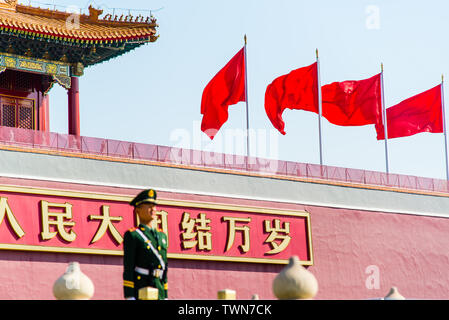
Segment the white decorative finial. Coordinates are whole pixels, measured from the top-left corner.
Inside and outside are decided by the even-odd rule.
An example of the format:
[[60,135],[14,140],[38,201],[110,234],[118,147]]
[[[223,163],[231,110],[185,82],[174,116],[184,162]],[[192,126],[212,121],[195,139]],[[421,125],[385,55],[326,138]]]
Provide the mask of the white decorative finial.
[[393,286],[390,290],[390,292],[384,298],[384,300],[405,300],[405,297],[400,294],[397,289],[398,288]]
[[318,291],[318,283],[314,275],[300,264],[299,259],[297,256],[290,257],[288,265],[276,276],[273,282],[273,294],[279,299],[313,299]]
[[53,289],[53,293],[57,300],[88,300],[93,296],[94,292],[94,286],[92,282],[85,274],[81,272],[79,262],[71,262],[67,268],[66,272],[62,276],[58,278],[54,284]]

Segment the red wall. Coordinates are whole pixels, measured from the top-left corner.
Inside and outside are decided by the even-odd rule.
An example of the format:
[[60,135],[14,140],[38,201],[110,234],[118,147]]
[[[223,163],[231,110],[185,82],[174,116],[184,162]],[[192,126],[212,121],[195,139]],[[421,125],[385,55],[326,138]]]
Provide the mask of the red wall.
[[[391,286],[397,286],[401,294],[411,299],[448,299],[449,275],[449,220],[443,218],[363,211],[256,201],[250,200],[217,198],[195,195],[185,195],[159,192],[159,198],[202,201],[286,209],[306,210],[310,213],[311,219],[314,265],[308,268],[318,278],[319,292],[315,299],[366,299],[386,296]],[[81,269],[95,284],[95,299],[122,299],[122,257],[108,256],[25,252],[1,251],[0,256],[0,299],[53,299],[52,288],[54,281],[63,274],[69,262],[80,261]],[[169,299],[215,299],[218,290],[227,288],[237,290],[237,299],[250,299],[255,292],[263,299],[274,299],[271,289],[272,281],[284,265],[176,260],[170,259],[169,264]],[[367,289],[366,284],[367,279],[371,274],[366,273],[366,268],[373,265],[378,267],[380,288]],[[82,186],[86,191],[121,194],[134,194],[136,190]],[[76,189],[80,186],[46,182],[26,181],[27,185],[37,184],[53,188]],[[16,184],[21,180],[8,179]],[[0,183],[4,183],[7,179],[1,178]],[[2,224],[0,228],[8,227]]]

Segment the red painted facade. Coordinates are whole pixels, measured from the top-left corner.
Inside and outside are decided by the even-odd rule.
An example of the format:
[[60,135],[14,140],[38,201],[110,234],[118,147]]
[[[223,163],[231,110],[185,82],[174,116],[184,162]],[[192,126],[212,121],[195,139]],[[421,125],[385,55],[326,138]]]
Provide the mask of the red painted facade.
[[[18,104],[24,102],[27,104],[32,102],[33,109],[31,123],[32,121],[32,127],[27,126],[23,128],[45,131],[49,131],[49,101],[48,96],[44,93],[45,89],[43,86],[43,77],[42,75],[25,72],[9,70],[7,70],[0,73],[0,99],[2,99],[0,112],[2,121],[0,125],[5,125],[12,126],[12,123],[4,123],[4,121],[8,121],[3,119],[3,104],[10,104],[12,99]],[[16,120],[15,126],[21,126],[16,118]],[[16,110],[16,117],[18,119],[17,112]],[[8,101],[2,101],[6,99]]]
[[[447,235],[449,220],[445,218],[315,206],[199,195],[161,192],[157,195],[162,199],[181,200],[267,208],[279,210],[309,211],[311,222],[311,236],[313,245],[314,265],[307,268],[318,278],[319,290],[316,299],[367,299],[385,296],[393,285],[408,299],[447,299],[447,289],[449,285],[448,254],[449,239]],[[83,272],[90,277],[96,287],[93,299],[122,299],[122,256],[87,254],[35,252],[2,250],[0,254],[0,299],[52,299],[52,284],[62,274],[70,261],[79,261]],[[180,259],[169,259],[169,299],[215,299],[218,290],[226,288],[237,290],[237,299],[250,299],[255,292],[263,299],[274,299],[271,289],[273,279],[285,265],[274,264],[207,261]],[[0,178],[0,184],[87,192],[125,196],[134,196],[137,190],[123,188],[94,186],[18,179]],[[373,270],[378,273],[378,285],[372,281]],[[0,227],[0,232],[8,227],[4,220]]]

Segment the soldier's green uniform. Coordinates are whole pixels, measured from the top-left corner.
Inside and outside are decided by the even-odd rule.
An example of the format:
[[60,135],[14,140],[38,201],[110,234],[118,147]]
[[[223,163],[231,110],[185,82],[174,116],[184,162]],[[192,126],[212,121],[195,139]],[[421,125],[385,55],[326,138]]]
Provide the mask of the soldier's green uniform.
[[[125,298],[129,298],[133,297],[138,300],[138,289],[150,286],[157,288],[159,292],[159,300],[167,299],[167,253],[168,239],[166,234],[162,231],[151,228],[141,223],[137,228],[133,228],[127,231],[124,235],[123,247],[124,251],[123,264],[124,264],[123,281],[124,294]],[[136,206],[143,202],[155,203],[156,197],[156,192],[150,189],[140,193],[130,204]]]

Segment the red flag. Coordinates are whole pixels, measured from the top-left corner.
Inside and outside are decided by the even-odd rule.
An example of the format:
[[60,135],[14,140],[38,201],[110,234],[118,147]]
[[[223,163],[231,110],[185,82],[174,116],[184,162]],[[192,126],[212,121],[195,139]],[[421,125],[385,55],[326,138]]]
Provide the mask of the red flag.
[[[394,138],[410,136],[421,132],[442,133],[443,129],[441,90],[441,85],[437,85],[436,87],[411,97],[387,109],[386,112],[388,136],[389,139]],[[381,140],[385,139],[384,128],[383,124],[376,126],[377,135],[377,139]]]
[[309,66],[300,68],[292,71],[288,74],[278,77],[267,87],[265,95],[265,109],[268,117],[275,128],[285,135],[284,128],[285,124],[282,118],[282,114],[286,108],[310,111],[318,113],[318,94],[317,64],[316,62]]
[[246,101],[245,92],[245,72],[244,49],[243,47],[212,79],[207,85],[203,91],[201,105],[201,113],[203,116],[201,126],[201,130],[207,134],[212,140],[221,127],[228,120],[228,106],[235,104],[241,101]]
[[381,75],[378,74],[370,78],[357,81],[351,81],[335,82],[322,87],[322,115],[330,122],[336,125],[345,126],[358,126],[372,124],[377,124],[382,122],[381,85]]

